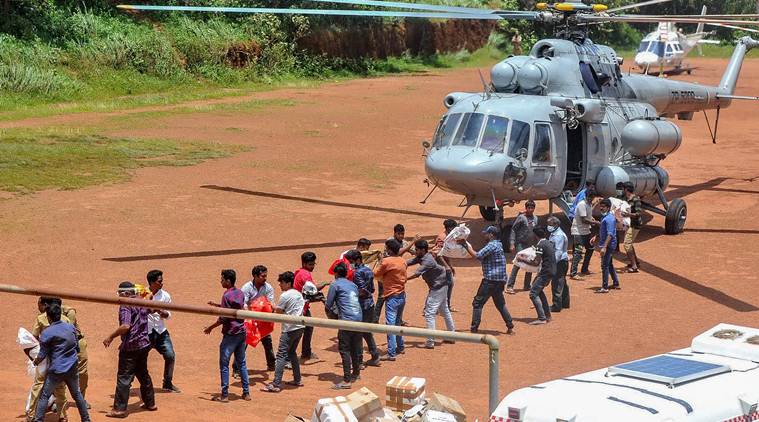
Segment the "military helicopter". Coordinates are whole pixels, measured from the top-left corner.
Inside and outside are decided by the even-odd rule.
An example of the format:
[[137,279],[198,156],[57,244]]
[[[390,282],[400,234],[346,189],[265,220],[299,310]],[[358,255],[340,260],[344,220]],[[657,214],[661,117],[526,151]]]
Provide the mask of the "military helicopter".
[[[704,32],[704,23],[699,23],[694,33],[686,34],[672,22],[663,21],[658,24],[657,30],[649,33],[641,41],[633,60],[635,65],[644,73],[650,74],[669,75],[679,74],[684,72],[691,74],[693,68],[684,63],[684,59],[694,48],[698,49],[700,55],[702,55],[701,44],[719,44],[718,40],[705,39],[714,32]],[[732,25],[712,24],[705,24],[711,26],[717,26],[740,30],[747,32],[759,33],[759,30],[740,27]],[[706,6],[702,7],[701,17],[706,15]]]
[[[691,120],[695,112],[717,109],[713,137],[715,141],[720,109],[730,106],[733,99],[749,98],[733,95],[744,57],[749,50],[759,46],[758,42],[747,36],[739,40],[718,86],[709,86],[621,72],[622,60],[611,47],[594,44],[588,36],[589,25],[613,22],[659,23],[663,17],[619,14],[625,10],[668,0],[655,0],[609,9],[605,5],[576,2],[538,3],[535,11],[510,11],[374,0],[311,0],[318,2],[335,3],[409,10],[357,10],[129,5],[118,5],[120,9],[139,10],[320,15],[458,19],[527,20],[554,25],[555,37],[535,43],[528,55],[509,57],[493,66],[490,73],[492,81],[480,93],[452,92],[443,99],[447,111],[440,120],[431,142],[424,142],[425,170],[432,188],[428,197],[438,188],[464,196],[460,207],[478,206],[485,220],[503,222],[503,208],[527,199],[547,200],[567,213],[573,195],[586,180],[595,180],[597,191],[606,196],[614,196],[617,182],[632,182],[646,209],[665,217],[665,233],[675,234],[683,231],[687,217],[687,204],[680,197],[668,202],[663,193],[669,182],[668,173],[660,165],[663,159],[677,150],[682,142],[681,130],[671,119]],[[716,23],[726,25],[759,25],[757,21],[736,20],[758,15],[679,15],[665,19],[675,23]]]

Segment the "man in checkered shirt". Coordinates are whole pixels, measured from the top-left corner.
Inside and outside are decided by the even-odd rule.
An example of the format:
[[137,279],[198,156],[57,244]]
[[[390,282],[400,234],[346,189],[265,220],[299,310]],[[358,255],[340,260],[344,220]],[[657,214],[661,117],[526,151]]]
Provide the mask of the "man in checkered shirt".
[[499,239],[500,231],[497,227],[492,225],[485,228],[483,232],[488,242],[479,252],[474,250],[466,241],[462,242],[472,257],[478,259],[482,264],[483,278],[473,301],[473,311],[470,332],[476,333],[479,327],[483,308],[488,299],[492,298],[494,304],[507,326],[507,334],[514,334],[513,322],[505,303],[504,290],[507,281],[506,270],[506,259],[502,244]]

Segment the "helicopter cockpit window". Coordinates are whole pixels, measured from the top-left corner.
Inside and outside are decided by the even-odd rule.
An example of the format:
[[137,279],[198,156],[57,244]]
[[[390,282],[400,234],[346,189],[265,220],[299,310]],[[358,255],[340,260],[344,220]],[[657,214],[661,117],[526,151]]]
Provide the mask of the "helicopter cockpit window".
[[484,121],[485,115],[480,113],[465,113],[463,118],[452,144],[453,145],[470,146],[474,147],[478,141],[481,129]]
[[535,128],[536,128],[533,158],[533,162],[542,163],[547,163],[551,161],[552,150],[551,143],[551,139],[550,126],[546,124],[536,124]]
[[447,115],[441,122],[436,132],[433,147],[444,147],[449,145],[455,132],[454,132],[461,118],[462,114],[457,112],[456,114]]
[[666,46],[665,55],[667,56],[671,56],[673,53],[673,45],[671,44],[667,44]]
[[651,44],[651,42],[646,41],[642,41],[638,49],[638,52],[646,52],[650,46]]
[[504,149],[505,139],[509,123],[509,119],[503,117],[490,115],[487,119],[485,130],[482,137],[480,148],[495,153],[502,153]]
[[661,41],[652,41],[647,51],[648,51],[653,53],[660,57],[664,56],[665,47],[665,43]]
[[521,149],[527,150],[529,144],[530,128],[530,124],[517,120],[513,120],[510,135],[508,150],[508,156],[514,158],[518,158]]

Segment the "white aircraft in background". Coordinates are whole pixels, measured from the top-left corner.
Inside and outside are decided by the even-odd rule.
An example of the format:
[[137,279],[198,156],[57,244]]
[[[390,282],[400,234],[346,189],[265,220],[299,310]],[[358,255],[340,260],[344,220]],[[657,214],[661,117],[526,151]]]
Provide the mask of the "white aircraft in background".
[[[697,47],[701,55],[701,44],[719,44],[719,41],[704,39],[713,32],[704,32],[704,23],[699,23],[695,33],[685,34],[672,23],[664,21],[659,23],[657,30],[648,34],[641,42],[634,58],[634,64],[644,73],[677,74],[684,72],[690,74],[693,68],[684,64],[683,60],[693,48]],[[759,31],[730,25],[716,24],[707,24],[758,33]],[[703,6],[701,15],[706,16],[706,6]]]

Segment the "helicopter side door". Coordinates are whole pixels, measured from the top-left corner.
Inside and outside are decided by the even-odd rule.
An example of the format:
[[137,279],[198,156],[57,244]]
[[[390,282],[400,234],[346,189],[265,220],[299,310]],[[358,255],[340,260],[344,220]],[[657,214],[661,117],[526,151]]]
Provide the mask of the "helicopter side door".
[[544,121],[535,121],[533,131],[529,153],[529,170],[526,184],[532,187],[532,196],[547,196],[552,197],[558,195],[564,183],[565,176],[564,171],[566,155],[566,137],[561,130],[550,122]]

